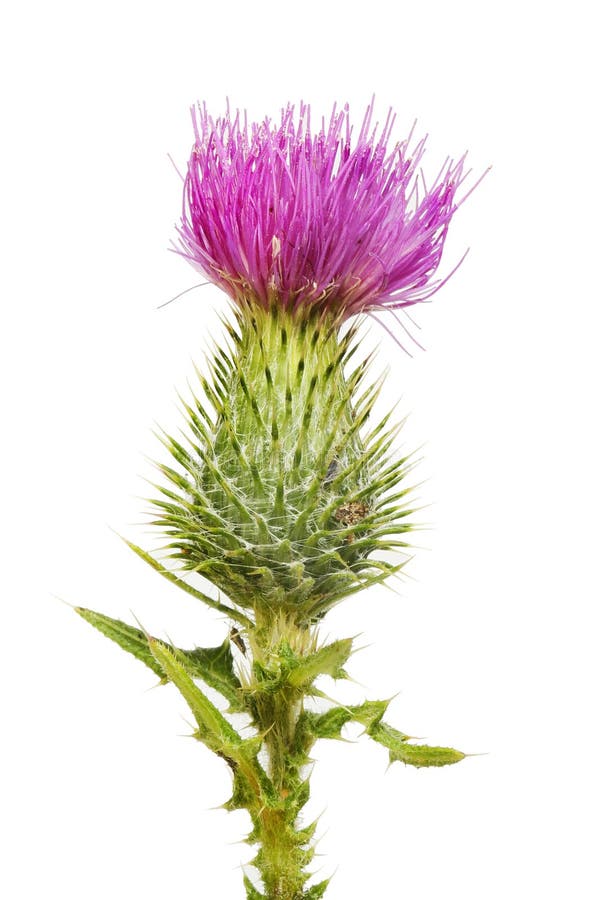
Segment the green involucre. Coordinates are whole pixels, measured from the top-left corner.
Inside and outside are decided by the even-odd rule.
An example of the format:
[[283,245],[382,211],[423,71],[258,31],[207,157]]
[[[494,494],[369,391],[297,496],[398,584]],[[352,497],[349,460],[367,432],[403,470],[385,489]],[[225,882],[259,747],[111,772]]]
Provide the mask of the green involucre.
[[406,547],[403,536],[413,527],[408,520],[407,490],[400,486],[410,466],[407,458],[394,458],[391,445],[398,427],[389,427],[386,419],[365,431],[380,385],[361,388],[368,362],[357,363],[347,376],[347,366],[357,347],[355,326],[340,337],[336,322],[311,310],[293,313],[249,307],[236,312],[236,327],[228,326],[230,346],[216,349],[210,362],[211,380],[200,377],[206,403],[195,396],[185,404],[186,439],[161,436],[173,459],[159,467],[168,480],[154,504],[158,511],[157,525],[169,536],[168,550],[186,569],[200,572],[242,609],[286,611],[304,624],[317,620],[339,600],[400,570],[404,560],[384,561],[383,554]]

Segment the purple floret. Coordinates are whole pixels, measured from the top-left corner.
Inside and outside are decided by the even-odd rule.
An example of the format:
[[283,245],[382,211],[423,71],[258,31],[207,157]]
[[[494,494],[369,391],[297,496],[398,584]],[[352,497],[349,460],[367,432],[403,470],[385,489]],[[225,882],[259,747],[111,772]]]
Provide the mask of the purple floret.
[[395,117],[390,110],[383,131],[372,125],[372,106],[368,107],[360,132],[353,132],[347,108],[333,111],[329,121],[314,131],[311,126],[309,105],[283,109],[279,125],[268,119],[251,125],[238,113],[214,120],[203,106],[192,112],[196,139],[186,173],[179,251],[211,281],[222,287],[237,303],[256,301],[268,307],[274,302],[289,308],[316,303],[341,313],[344,318],[362,312],[408,307],[431,296],[446,279],[433,279],[441,259],[449,223],[458,205],[454,197],[464,178],[464,160],[447,160],[433,183],[427,187],[418,167],[424,150],[425,139],[413,145],[412,134],[404,141],[388,146]]

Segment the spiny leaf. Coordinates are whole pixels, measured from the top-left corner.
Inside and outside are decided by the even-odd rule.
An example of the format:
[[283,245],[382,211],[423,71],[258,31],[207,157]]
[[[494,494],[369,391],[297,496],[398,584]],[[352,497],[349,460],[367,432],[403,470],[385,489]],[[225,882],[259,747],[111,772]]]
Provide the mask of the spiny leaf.
[[198,724],[198,730],[195,737],[228,762],[233,769],[238,768],[258,803],[271,806],[278,804],[279,798],[272,784],[257,759],[257,755],[261,740],[259,736],[243,740],[225,717],[195,684],[181,657],[162,643],[151,637],[148,640],[150,650],[168,678],[178,689],[186,701]]
[[186,666],[193,675],[200,678],[223,695],[230,702],[231,710],[239,711],[243,708],[239,698],[240,681],[234,673],[233,664],[233,658],[230,646],[230,642],[227,638],[220,646],[209,648],[198,647],[188,651],[174,651],[181,654]]
[[451,748],[416,745],[408,743],[408,738],[400,732],[383,722],[379,722],[373,725],[367,730],[372,739],[386,747],[390,752],[390,764],[397,761],[416,767],[436,767],[453,764],[465,758],[466,754]]
[[315,738],[320,739],[341,739],[341,732],[344,725],[353,719],[348,708],[337,707],[322,714],[303,713],[303,715],[306,719],[308,729]]
[[152,654],[166,676],[177,687],[187,703],[200,728],[201,738],[210,748],[227,756],[236,755],[242,743],[242,739],[223,715],[196,685],[183,663],[170,648],[150,636],[148,643]]
[[[176,656],[180,658],[191,675],[201,679],[216,690],[229,701],[231,710],[238,711],[243,708],[239,696],[240,682],[233,671],[233,660],[229,640],[225,639],[224,644],[211,648],[198,647],[188,651],[182,650],[164,642],[160,642]],[[74,610],[83,618],[107,637],[148,666],[164,683],[167,679],[162,668],[156,660],[150,649],[147,636],[143,631],[118,620],[94,611],[78,607]]]
[[233,775],[233,788],[232,795],[226,802],[222,804],[222,808],[230,812],[245,809],[250,810],[254,797],[253,793],[246,779],[240,770],[237,767]]
[[132,627],[121,621],[91,610],[75,606],[75,611],[86,621],[116,643],[123,649],[133,655],[151,669],[161,680],[165,682],[164,672],[150,651],[146,636],[140,629]]
[[305,713],[307,729],[317,738],[340,739],[343,726],[352,720],[365,726],[366,732],[372,739],[386,747],[390,752],[390,764],[397,761],[417,767],[426,767],[441,766],[453,764],[465,758],[466,754],[450,748],[411,744],[409,736],[386,724],[382,719],[390,701],[368,701],[358,706],[336,707],[322,714]]
[[336,679],[344,676],[342,668],[350,656],[352,649],[353,639],[342,639],[320,648],[314,653],[299,659],[295,667],[289,672],[288,681],[293,687],[302,687],[309,684],[319,675],[328,675]]
[[389,701],[367,701],[357,706],[341,706],[335,707],[322,714],[307,713],[308,718],[308,727],[316,738],[341,739],[341,732],[344,725],[352,720],[368,727],[380,721],[387,708]]
[[258,891],[247,876],[244,876],[244,884],[247,894],[246,893],[247,900],[267,900],[266,896]]
[[320,882],[306,890],[304,894],[303,900],[320,900],[327,888],[331,880],[332,879],[327,879],[324,881]]

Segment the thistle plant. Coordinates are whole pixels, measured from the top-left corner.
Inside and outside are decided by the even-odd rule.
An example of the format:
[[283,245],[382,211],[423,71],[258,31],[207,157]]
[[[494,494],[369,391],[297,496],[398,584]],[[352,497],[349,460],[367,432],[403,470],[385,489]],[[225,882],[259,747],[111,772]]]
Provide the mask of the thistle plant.
[[[369,373],[370,360],[358,354],[360,324],[365,315],[401,311],[430,297],[444,281],[435,276],[465,174],[463,160],[447,162],[429,187],[419,172],[425,141],[391,143],[392,115],[380,130],[368,109],[359,132],[352,131],[347,110],[334,110],[328,123],[313,131],[308,106],[283,109],[279,125],[267,119],[257,126],[230,112],[214,121],[203,106],[193,112],[195,139],[187,169],[177,248],[207,279],[223,288],[232,303],[222,340],[197,378],[196,388],[183,398],[184,438],[160,434],[165,451],[157,466],[162,476],[152,503],[153,521],[166,542],[156,557],[131,543],[130,547],[162,576],[228,619],[228,633],[221,646],[180,649],[134,626],[79,607],[77,613],[181,692],[195,720],[194,737],[215,753],[230,770],[233,790],[225,808],[249,812],[259,880],[244,875],[248,900],[315,900],[324,894],[328,881],[309,884],[315,826],[300,815],[309,797],[309,761],[315,741],[341,738],[344,726],[354,721],[395,760],[416,767],[452,765],[464,757],[458,750],[417,744],[386,720],[387,700],[370,700],[347,707],[323,693],[320,678],[345,679],[354,639],[321,640],[321,622],[330,609],[352,594],[394,577],[404,565],[408,533],[415,526],[408,477],[413,461],[393,450],[399,425],[391,411],[376,411],[381,386]],[[217,589],[207,594],[192,581],[196,572]]]

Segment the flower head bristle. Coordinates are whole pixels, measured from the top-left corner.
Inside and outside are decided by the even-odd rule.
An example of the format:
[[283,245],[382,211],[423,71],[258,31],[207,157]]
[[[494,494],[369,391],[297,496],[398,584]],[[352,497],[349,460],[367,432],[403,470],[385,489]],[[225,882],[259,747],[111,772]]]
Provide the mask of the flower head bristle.
[[463,159],[446,161],[428,188],[419,167],[426,139],[413,143],[412,132],[404,141],[389,145],[395,117],[391,110],[382,129],[372,123],[373,108],[369,105],[356,138],[349,117],[348,107],[333,109],[329,121],[313,132],[309,105],[301,104],[297,110],[291,104],[281,111],[279,125],[268,119],[252,125],[238,111],[213,120],[204,105],[192,110],[195,141],[186,173],[183,216],[179,229],[180,251],[211,281],[223,288],[238,304],[250,300],[268,308],[277,304],[289,310],[306,305],[318,305],[340,312],[343,318],[359,313],[407,307],[429,298],[445,279],[434,278],[441,259],[448,226],[458,203],[455,195],[465,176]]

